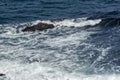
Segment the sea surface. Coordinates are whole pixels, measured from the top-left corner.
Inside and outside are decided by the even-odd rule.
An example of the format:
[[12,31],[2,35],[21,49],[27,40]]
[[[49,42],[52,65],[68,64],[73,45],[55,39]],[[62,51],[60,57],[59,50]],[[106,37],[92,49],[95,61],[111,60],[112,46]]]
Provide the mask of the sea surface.
[[[120,22],[120,0],[0,0],[0,74],[4,74],[6,75],[0,76],[0,80],[120,80]],[[21,30],[29,26],[37,24],[37,23],[42,22],[49,24],[54,24],[55,28],[43,31],[27,32],[22,32]]]

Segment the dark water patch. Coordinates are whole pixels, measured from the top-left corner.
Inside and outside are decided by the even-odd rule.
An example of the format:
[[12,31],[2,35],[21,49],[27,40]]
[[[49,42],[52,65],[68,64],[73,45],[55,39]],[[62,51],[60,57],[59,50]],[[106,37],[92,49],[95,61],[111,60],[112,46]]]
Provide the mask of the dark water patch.
[[94,26],[107,27],[114,27],[118,26],[116,27],[120,26],[120,11],[113,11],[111,12],[107,12],[103,13],[101,12],[96,15],[94,15],[88,18],[88,21],[90,19],[94,20],[95,19],[101,19],[101,22],[98,24]]
[[120,18],[107,18],[105,19],[101,19],[103,20],[99,23],[101,24],[97,24],[104,27],[113,27],[120,26]]
[[95,15],[93,15],[87,19],[98,19],[101,18],[99,19],[112,18],[119,18],[120,16],[120,11],[118,10],[114,11],[113,9],[113,11],[105,12],[96,12]]
[[65,4],[66,1],[62,1],[64,0],[60,1],[48,1],[46,0],[42,1],[43,0],[39,1],[43,4]]

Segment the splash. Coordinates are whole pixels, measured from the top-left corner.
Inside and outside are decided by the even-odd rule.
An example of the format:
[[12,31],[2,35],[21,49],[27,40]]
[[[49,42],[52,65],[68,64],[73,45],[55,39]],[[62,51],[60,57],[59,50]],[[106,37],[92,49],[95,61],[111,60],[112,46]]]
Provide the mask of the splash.
[[48,24],[52,24],[56,26],[63,26],[72,27],[70,26],[74,27],[72,26],[76,27],[80,27],[89,26],[93,26],[99,24],[101,21],[101,19],[91,20],[86,19],[88,18],[79,18],[75,19],[66,19],[60,20],[56,21],[58,20],[54,21],[46,20],[48,21],[42,21],[38,20],[33,23],[36,24],[40,22],[47,23]]
[[[1,24],[0,35],[0,73],[3,73],[7,75],[4,77],[0,77],[0,79],[5,80],[119,80],[119,73],[118,75],[113,73],[112,71],[116,71],[109,68],[110,72],[111,70],[111,75],[105,72],[109,69],[103,69],[109,62],[104,65],[104,61],[108,55],[110,55],[109,51],[112,50],[112,46],[103,47],[108,43],[100,45],[97,44],[100,44],[108,38],[111,37],[111,35],[107,37],[106,38],[107,32],[108,31],[104,31],[106,32],[104,40],[99,39],[101,35],[96,35],[102,32],[101,28],[97,28],[97,27],[85,29],[80,27],[84,27],[88,25],[94,25],[99,24],[101,20],[100,19],[92,20],[87,20],[87,18],[79,18],[77,19],[67,19],[60,21],[54,21],[54,22],[49,20],[47,21],[40,21],[42,20],[25,23],[14,25],[6,25],[2,26]],[[30,26],[39,23],[39,22],[50,23],[54,24],[56,26],[54,29],[50,29],[46,31],[45,31],[26,33],[21,32],[21,29],[27,26]],[[113,68],[120,67],[117,65],[113,66],[110,66]],[[100,74],[99,70],[103,72],[103,74]],[[73,27],[70,26],[75,26]],[[106,40],[108,41],[109,39]]]

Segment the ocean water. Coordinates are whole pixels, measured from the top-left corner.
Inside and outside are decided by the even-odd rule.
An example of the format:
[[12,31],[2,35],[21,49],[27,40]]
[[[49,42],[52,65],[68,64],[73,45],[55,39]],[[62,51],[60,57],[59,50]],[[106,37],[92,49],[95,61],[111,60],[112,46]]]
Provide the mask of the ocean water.
[[[0,74],[5,74],[4,76],[0,76],[0,80],[119,80],[120,78],[120,46],[119,48],[120,42],[120,5],[119,7],[120,1],[118,0],[0,0]],[[22,32],[21,30],[26,27],[39,23],[40,22],[54,24],[55,28],[43,31],[27,32]],[[55,20],[54,22],[50,20]]]

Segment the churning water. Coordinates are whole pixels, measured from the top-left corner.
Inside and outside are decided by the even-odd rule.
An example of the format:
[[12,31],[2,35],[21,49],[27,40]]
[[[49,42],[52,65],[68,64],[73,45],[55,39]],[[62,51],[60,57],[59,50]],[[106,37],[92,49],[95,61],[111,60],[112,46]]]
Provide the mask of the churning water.
[[[119,80],[120,78],[120,46],[119,48],[120,42],[120,18],[119,5],[120,1],[116,0],[94,0],[90,1],[84,0],[58,0],[60,1],[54,0],[49,1],[47,0],[26,0],[22,1],[18,0],[0,0],[0,24],[1,22],[0,29],[0,73],[6,74],[4,76],[0,76],[0,80]],[[22,32],[21,30],[26,27],[32,25],[39,23],[40,22],[54,24],[55,28],[43,31],[29,32]],[[56,21],[52,22],[51,19],[63,19]]]

